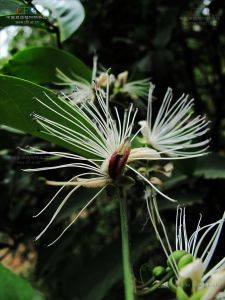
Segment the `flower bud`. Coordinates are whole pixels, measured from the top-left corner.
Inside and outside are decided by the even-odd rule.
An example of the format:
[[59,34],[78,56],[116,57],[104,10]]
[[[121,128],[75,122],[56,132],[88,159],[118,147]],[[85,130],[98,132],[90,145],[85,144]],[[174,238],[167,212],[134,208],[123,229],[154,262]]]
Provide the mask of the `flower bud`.
[[154,177],[154,176],[150,178],[151,183],[155,185],[162,186],[163,186],[163,183],[158,177]]
[[181,257],[178,263],[178,268],[179,270],[183,268],[185,266],[192,262],[193,262],[193,257],[192,255],[188,253]]
[[153,268],[152,273],[155,277],[157,279],[161,279],[162,277],[166,272],[165,268],[162,266],[157,266]]
[[178,263],[181,258],[182,257],[187,254],[187,252],[183,250],[177,250],[175,251],[168,257],[167,262],[167,266],[172,267],[170,266],[174,266],[174,264],[178,264]]
[[128,71],[124,71],[124,72],[118,74],[116,82],[116,87],[121,87],[125,85],[123,84],[126,84],[128,76]]
[[99,77],[97,78],[96,79],[96,83],[97,87],[105,86],[107,83],[108,74],[106,73],[101,73]]
[[168,164],[164,165],[164,168],[165,172],[172,172],[174,168],[173,164],[171,163],[166,163]]
[[173,169],[174,169],[174,167],[172,163],[167,163],[169,164],[164,165],[163,169],[164,167],[164,175],[167,177],[171,177]]

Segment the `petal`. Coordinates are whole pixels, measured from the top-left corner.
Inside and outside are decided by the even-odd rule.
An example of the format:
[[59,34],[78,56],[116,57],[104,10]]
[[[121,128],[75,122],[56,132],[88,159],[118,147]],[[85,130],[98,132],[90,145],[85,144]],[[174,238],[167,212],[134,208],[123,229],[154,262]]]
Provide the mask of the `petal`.
[[191,263],[187,265],[179,271],[179,277],[177,283],[179,285],[186,279],[190,278],[192,281],[192,290],[193,292],[197,290],[199,288],[204,271],[204,266],[201,260],[200,259],[196,259]]
[[143,136],[146,140],[149,144],[149,141],[150,131],[147,121],[140,121],[137,123],[141,126],[141,130],[140,130]]
[[156,150],[146,147],[142,147],[138,148],[135,148],[131,150],[128,160],[128,162],[136,160],[144,159],[148,160],[152,160],[159,159],[161,158],[160,154]]

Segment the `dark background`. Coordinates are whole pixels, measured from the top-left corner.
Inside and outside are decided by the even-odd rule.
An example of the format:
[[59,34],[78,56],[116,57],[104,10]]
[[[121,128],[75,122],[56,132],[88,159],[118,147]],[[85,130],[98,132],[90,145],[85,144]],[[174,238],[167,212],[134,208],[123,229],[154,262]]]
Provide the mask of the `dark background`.
[[[212,139],[210,145],[211,154],[203,159],[182,161],[175,164],[174,176],[165,182],[165,191],[187,205],[187,226],[191,233],[196,227],[200,212],[203,213],[203,225],[221,219],[225,206],[224,202],[225,166],[224,152],[225,120],[225,9],[222,1],[152,1],[148,0],[136,1],[97,0],[95,1],[82,1],[86,14],[85,20],[79,30],[61,46],[78,57],[91,67],[93,54],[98,54],[100,64],[106,68],[111,67],[115,75],[127,69],[132,79],[149,77],[156,86],[156,97],[161,100],[168,86],[173,87],[175,99],[184,92],[195,98],[195,110],[197,114],[206,114],[211,123],[210,135]],[[52,211],[37,219],[31,217],[54,195],[54,188],[46,187],[39,177],[47,174],[22,173],[21,169],[33,164],[42,165],[39,160],[26,161],[29,159],[16,149],[17,146],[36,145],[45,147],[47,143],[29,136],[19,135],[1,129],[0,134],[1,145],[0,156],[1,173],[0,182],[1,203],[0,208],[0,230],[2,238],[2,262],[27,278],[50,299],[80,300],[123,299],[123,289],[121,269],[120,234],[118,204],[110,201],[110,191],[98,199],[95,203],[54,247],[48,248],[44,245],[53,239],[57,232],[62,228],[69,216],[80,203],[86,191],[75,197],[56,224],[48,233],[44,240],[37,245],[33,245],[33,239],[42,229]],[[165,264],[166,259],[155,237],[148,218],[144,200],[139,195],[143,194],[143,184],[139,182],[131,190],[128,201],[131,230],[131,243],[135,273],[138,279],[140,266],[145,262]],[[11,53],[18,52],[21,40],[22,47],[46,44],[47,32],[34,30],[28,42],[25,37],[22,29],[10,44]],[[174,240],[175,206],[164,199],[159,199],[159,205],[172,240]],[[214,258],[215,262],[224,256],[224,234],[223,234]],[[68,175],[68,171],[64,171],[48,173],[48,178],[55,175],[61,179]],[[158,299],[155,295],[144,299]]]

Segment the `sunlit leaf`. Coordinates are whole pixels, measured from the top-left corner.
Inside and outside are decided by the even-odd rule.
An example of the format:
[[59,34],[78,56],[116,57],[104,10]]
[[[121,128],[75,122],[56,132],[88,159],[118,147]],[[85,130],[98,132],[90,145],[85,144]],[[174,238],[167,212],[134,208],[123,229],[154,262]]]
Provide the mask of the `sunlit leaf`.
[[80,60],[76,57],[72,55],[67,52],[53,48],[43,47],[32,47],[20,51],[13,56],[10,60],[4,67],[2,71],[5,74],[29,80],[39,84],[51,84],[55,82],[59,82],[59,80],[56,76],[56,68],[60,69],[64,73],[69,76],[71,76],[74,74],[83,78],[91,82],[91,70]]
[[84,9],[80,1],[76,0],[65,1],[63,0],[34,0],[33,2],[34,4],[38,4],[48,9],[49,9],[52,14],[52,17],[56,19],[60,30],[60,37],[61,41],[64,41],[70,37],[79,27],[82,23],[84,19],[85,15]]

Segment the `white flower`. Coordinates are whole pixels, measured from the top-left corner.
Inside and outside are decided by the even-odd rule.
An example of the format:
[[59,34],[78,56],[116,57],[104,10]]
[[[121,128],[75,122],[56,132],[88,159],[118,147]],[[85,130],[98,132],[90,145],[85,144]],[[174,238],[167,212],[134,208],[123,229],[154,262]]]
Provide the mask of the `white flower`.
[[[112,73],[109,77],[109,83],[112,88],[113,92],[112,91],[112,96],[116,95],[118,92],[128,94],[131,99],[136,100],[141,98],[142,99],[147,99],[148,95],[149,85],[149,79],[143,79],[139,80],[131,81],[128,82],[128,71],[124,71],[124,72],[119,73],[116,78]],[[106,87],[107,85],[107,73],[99,73],[101,74],[95,79],[97,88],[102,87]]]
[[[173,251],[168,237],[165,226],[159,214],[155,197],[152,192],[151,194],[147,190],[146,195],[147,208],[150,218],[157,236],[167,257],[170,257],[171,265],[179,284],[184,278],[190,278],[194,281],[192,283],[195,289],[204,287],[209,278],[219,270],[223,269],[225,266],[225,257],[215,266],[211,270],[207,271],[207,269],[215,250],[219,239],[225,218],[225,212],[221,219],[213,223],[201,227],[200,225],[202,216],[201,215],[197,224],[196,230],[188,237],[186,225],[186,219],[185,208],[177,207],[176,224],[176,230],[175,243],[176,247]],[[193,256],[193,261],[179,269],[178,263],[173,257],[174,251],[182,251]],[[160,230],[162,231],[165,238],[165,243],[161,237]],[[157,222],[159,222],[159,227],[157,223]],[[208,240],[207,242],[208,236],[210,236]]]
[[[86,207],[94,201],[94,200],[108,184],[116,181],[123,173],[128,168],[137,175],[149,185],[158,193],[170,201],[176,201],[163,193],[147,178],[132,166],[130,165],[133,161],[142,160],[168,160],[168,157],[160,157],[162,153],[148,147],[132,148],[130,144],[140,131],[141,127],[135,134],[131,135],[137,111],[133,111],[132,105],[125,111],[122,119],[116,107],[115,110],[115,121],[110,113],[109,106],[109,75],[107,79],[106,93],[99,89],[96,90],[96,102],[82,102],[82,105],[72,104],[64,98],[59,98],[61,104],[54,101],[47,95],[49,105],[37,98],[35,99],[48,110],[54,117],[59,117],[60,123],[37,113],[33,113],[32,116],[41,127],[43,132],[51,136],[59,138],[64,142],[68,143],[78,149],[83,150],[83,153],[88,153],[88,157],[63,152],[48,152],[31,148],[25,151],[35,154],[45,155],[49,154],[67,158],[71,160],[68,164],[47,168],[28,169],[27,171],[37,171],[70,167],[88,170],[66,181],[58,182],[48,180],[47,183],[51,185],[61,186],[61,188],[45,208],[40,212],[43,212],[61,191],[66,186],[74,187],[62,201],[49,223],[36,239],[40,238],[54,220],[71,195],[80,187],[93,188],[101,188],[82,210],[74,220],[63,232],[72,225]],[[73,130],[69,124],[77,126],[80,130]],[[187,158],[185,157],[176,157],[172,159]],[[67,125],[63,124],[65,120]]]
[[[54,101],[47,95],[50,105],[37,98],[36,99],[39,103],[49,111],[54,118],[58,116],[62,123],[59,123],[37,113],[33,113],[32,116],[37,123],[41,126],[42,132],[51,136],[59,138],[69,144],[88,153],[88,158],[83,156],[73,154],[64,152],[50,152],[31,148],[22,150],[32,154],[45,155],[53,155],[69,159],[69,163],[50,167],[45,167],[33,169],[28,169],[25,171],[39,171],[63,168],[74,168],[83,170],[80,174],[73,177],[66,181],[59,182],[48,180],[47,184],[61,187],[54,197],[50,201],[41,211],[38,216],[48,207],[66,186],[70,186],[73,188],[62,201],[44,230],[37,236],[36,240],[40,238],[52,223],[72,194],[80,187],[91,188],[100,188],[93,197],[78,214],[74,220],[65,229],[53,243],[59,239],[62,235],[77,219],[86,207],[92,203],[95,199],[105,188],[109,184],[117,181],[127,167],[145,181],[156,191],[168,200],[175,201],[164,194],[147,178],[140,173],[133,167],[129,165],[131,162],[142,159],[149,160],[157,160],[161,159],[160,153],[153,149],[147,148],[136,148],[132,149],[131,143],[139,131],[138,131],[131,137],[134,122],[137,111],[137,108],[134,112],[132,104],[129,109],[125,110],[122,120],[116,108],[115,109],[116,120],[113,119],[109,109],[109,93],[105,94],[100,90],[96,91],[97,106],[92,102],[88,102],[84,103],[80,106],[76,104],[72,105],[63,98],[58,97],[61,104]],[[71,129],[68,124],[76,124],[80,131]],[[67,122],[66,126],[63,121]]]
[[94,101],[95,97],[94,89],[93,84],[92,84],[86,80],[74,74],[73,76],[74,78],[72,79],[65,74],[60,70],[56,68],[56,73],[57,77],[63,82],[57,83],[57,85],[66,86],[71,86],[72,90],[74,91],[68,94],[69,95],[64,95],[64,97],[70,99],[72,104],[74,103],[76,104],[83,103],[89,101]]
[[73,78],[68,77],[67,75],[63,73],[60,69],[56,68],[56,75],[60,80],[60,82],[55,83],[60,86],[70,86],[73,91],[68,94],[63,96],[71,101],[71,103],[79,104],[82,103],[95,100],[95,87],[102,90],[102,94],[105,89],[107,89],[108,83],[113,89],[112,96],[118,92],[122,93],[126,93],[134,100],[141,98],[148,98],[149,79],[145,79],[128,82],[128,71],[120,72],[116,78],[113,74],[109,74],[109,79],[107,72],[97,72],[97,56],[93,56],[93,61],[92,78],[90,82],[79,76],[73,73]]
[[[142,80],[137,80],[128,82],[124,82],[124,83],[120,89],[121,92],[129,94],[130,97],[134,100],[141,99],[139,98],[146,99],[147,99],[148,95],[149,85],[149,79],[140,79]],[[123,74],[122,72],[121,74]],[[119,75],[118,76],[119,78]]]
[[171,157],[178,157],[189,158],[204,155],[210,139],[206,139],[200,142],[196,142],[195,139],[202,136],[209,130],[207,126],[209,122],[206,122],[205,117],[198,116],[192,119],[191,117],[192,113],[191,109],[192,109],[194,99],[188,100],[188,95],[183,94],[174,104],[171,104],[173,96],[171,88],[168,88],[153,125],[152,118],[152,96],[155,86],[151,85],[149,92],[148,103],[147,120],[139,122],[143,136],[146,140],[146,142],[159,151]]
[[73,74],[73,79],[69,77],[60,70],[60,69],[56,68],[56,75],[60,80],[60,82],[55,83],[58,85],[65,86],[69,86],[74,90],[70,94],[66,95],[63,96],[71,100],[71,104],[75,103],[76,104],[85,103],[83,102],[92,101],[92,103],[95,99],[94,82],[96,78],[97,68],[97,56],[93,56],[93,62],[92,77],[91,82],[90,82],[79,76],[75,74]]

